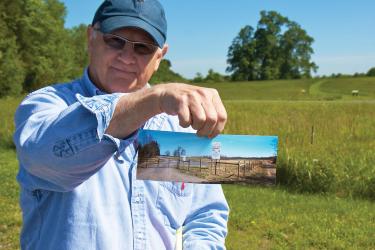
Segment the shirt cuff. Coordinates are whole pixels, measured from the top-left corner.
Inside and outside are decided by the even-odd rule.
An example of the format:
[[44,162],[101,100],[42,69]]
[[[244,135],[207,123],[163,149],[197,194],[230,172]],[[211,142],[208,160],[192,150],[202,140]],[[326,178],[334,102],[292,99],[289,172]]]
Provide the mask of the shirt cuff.
[[91,97],[85,97],[79,94],[76,94],[76,99],[80,102],[82,106],[92,113],[95,114],[97,122],[97,137],[99,141],[104,140],[112,142],[116,145],[117,150],[117,154],[122,153],[128,145],[130,145],[134,141],[138,133],[138,129],[130,135],[125,138],[116,138],[108,134],[105,134],[105,132],[108,127],[111,120],[116,107],[117,103],[122,96],[127,95],[126,93],[115,93],[111,94],[100,95]]

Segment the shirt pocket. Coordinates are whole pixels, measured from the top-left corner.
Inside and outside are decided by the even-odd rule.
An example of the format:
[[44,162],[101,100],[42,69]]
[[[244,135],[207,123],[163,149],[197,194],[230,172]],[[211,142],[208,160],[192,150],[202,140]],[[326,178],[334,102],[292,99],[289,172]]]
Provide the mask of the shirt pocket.
[[[173,182],[160,182],[158,189],[158,194],[156,202],[156,206],[160,211],[164,219],[164,224],[173,228],[173,229],[177,229],[182,226],[190,210],[192,199],[193,194],[194,184],[189,183]],[[180,187],[183,185],[183,188]]]

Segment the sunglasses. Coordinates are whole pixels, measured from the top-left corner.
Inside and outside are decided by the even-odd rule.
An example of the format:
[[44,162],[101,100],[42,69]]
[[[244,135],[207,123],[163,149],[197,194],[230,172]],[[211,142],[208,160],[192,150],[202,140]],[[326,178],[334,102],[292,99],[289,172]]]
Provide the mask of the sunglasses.
[[106,45],[107,45],[111,48],[117,50],[123,50],[125,46],[127,43],[131,44],[135,53],[139,55],[150,55],[154,53],[157,50],[158,46],[154,44],[142,42],[136,42],[129,40],[128,39],[114,34],[108,33],[103,33],[103,39]]

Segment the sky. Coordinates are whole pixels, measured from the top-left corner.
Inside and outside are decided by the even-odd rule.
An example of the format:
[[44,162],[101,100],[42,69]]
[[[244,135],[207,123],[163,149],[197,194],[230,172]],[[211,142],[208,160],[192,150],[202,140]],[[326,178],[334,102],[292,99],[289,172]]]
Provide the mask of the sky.
[[144,130],[140,135],[140,143],[142,144],[151,139],[149,135],[158,142],[160,149],[160,154],[165,156],[165,152],[168,151],[172,154],[180,146],[186,150],[186,156],[206,156],[212,154],[212,143],[218,142],[221,146],[220,155],[224,155],[228,157],[268,157],[277,155],[277,136],[260,136],[238,135],[219,135],[213,139],[209,139],[206,137],[199,137],[194,133],[182,133],[159,131],[154,131]]
[[[319,67],[316,75],[328,75],[335,73],[352,74],[356,72],[363,73],[367,72],[370,68],[375,66],[375,0],[316,0],[312,1],[290,0],[257,0],[238,0],[234,1],[222,0],[191,0],[187,1],[169,0],[160,0],[165,9],[168,25],[167,43],[169,44],[169,50],[166,56],[172,63],[172,70],[188,78],[192,78],[199,72],[205,75],[209,69],[225,74],[228,49],[233,40],[245,25],[252,25],[255,29],[260,16],[260,10],[276,11],[301,25],[315,41],[312,46],[314,50],[312,59]],[[96,10],[102,0],[63,0],[67,8],[66,27],[69,28],[83,23],[90,24]]]

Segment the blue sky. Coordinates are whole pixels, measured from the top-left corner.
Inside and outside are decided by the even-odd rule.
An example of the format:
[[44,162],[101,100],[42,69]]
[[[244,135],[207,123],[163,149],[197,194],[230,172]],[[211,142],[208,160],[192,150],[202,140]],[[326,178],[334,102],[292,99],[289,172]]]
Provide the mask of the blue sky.
[[[168,35],[167,42],[170,48],[166,58],[172,61],[172,69],[186,77],[193,78],[198,71],[205,75],[210,68],[221,73],[225,73],[228,48],[240,29],[246,25],[256,26],[261,10],[274,10],[300,24],[315,40],[313,47],[315,52],[312,59],[319,67],[318,74],[346,73],[365,72],[370,68],[375,66],[375,0],[331,0],[327,1],[321,0],[308,1],[294,0],[269,0],[261,1],[239,0],[234,1],[222,0],[215,1],[209,0],[191,0],[187,1],[161,0],[166,12],[168,23]],[[101,0],[64,0],[68,12],[66,20],[66,27],[71,27],[82,23],[89,24]]]
[[160,148],[160,152],[163,156],[167,150],[172,154],[179,146],[183,147],[186,151],[186,156],[198,156],[211,155],[212,151],[212,142],[219,142],[221,145],[221,154],[230,157],[264,157],[275,156],[277,153],[277,136],[259,136],[237,135],[219,135],[213,139],[209,139],[205,137],[199,137],[194,133],[179,133],[160,131],[154,131],[144,130],[140,135],[140,143],[144,143],[144,138],[148,138],[148,135],[151,135],[153,139],[159,143]]

